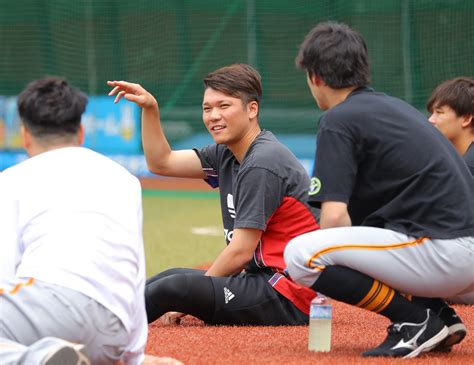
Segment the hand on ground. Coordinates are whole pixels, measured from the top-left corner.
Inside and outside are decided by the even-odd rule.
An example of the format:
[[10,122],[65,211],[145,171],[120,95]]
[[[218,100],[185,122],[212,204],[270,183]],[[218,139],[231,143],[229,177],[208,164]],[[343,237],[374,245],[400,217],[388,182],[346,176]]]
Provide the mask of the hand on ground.
[[186,314],[178,312],[167,312],[159,318],[160,323],[164,324],[165,325],[171,325],[169,326],[175,325],[179,325],[181,321],[181,317],[182,319]]

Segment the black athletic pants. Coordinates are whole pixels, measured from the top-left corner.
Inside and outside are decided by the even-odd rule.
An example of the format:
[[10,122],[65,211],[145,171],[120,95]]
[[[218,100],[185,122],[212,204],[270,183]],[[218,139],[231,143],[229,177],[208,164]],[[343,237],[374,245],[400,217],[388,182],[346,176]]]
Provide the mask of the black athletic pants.
[[206,277],[203,270],[177,268],[165,271],[147,280],[145,292],[146,310],[149,323],[153,322],[165,313],[171,311],[175,311],[193,315],[208,324],[219,325],[302,325],[308,323],[308,316],[295,307],[290,301],[275,291],[267,280],[272,276],[264,272],[243,273],[227,277]]

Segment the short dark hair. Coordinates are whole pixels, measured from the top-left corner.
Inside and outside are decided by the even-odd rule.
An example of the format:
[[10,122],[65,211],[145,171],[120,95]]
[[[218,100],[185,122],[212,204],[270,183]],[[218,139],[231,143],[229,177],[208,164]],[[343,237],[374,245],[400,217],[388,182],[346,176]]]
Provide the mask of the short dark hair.
[[353,86],[366,86],[370,81],[370,75],[367,46],[361,35],[345,24],[330,21],[317,24],[307,35],[300,46],[295,62],[298,67],[305,70],[311,75],[315,75],[320,78],[330,87],[336,89],[340,89]]
[[431,114],[436,107],[448,106],[454,110],[457,116],[472,115],[474,116],[474,79],[467,77],[459,77],[445,81],[436,87],[436,88],[432,93],[427,103],[427,109]]
[[69,85],[65,79],[58,77],[47,77],[42,79],[30,82],[20,94],[17,101],[19,114],[23,124],[30,132],[34,137],[41,138],[52,136],[69,136],[77,133],[80,127],[82,114],[85,110],[87,102],[87,96],[77,89]]
[[208,74],[203,80],[205,89],[211,88],[230,96],[239,98],[243,101],[245,105],[252,101],[260,102],[262,95],[262,86],[260,74],[252,67],[246,64],[233,64],[233,65],[222,67]]

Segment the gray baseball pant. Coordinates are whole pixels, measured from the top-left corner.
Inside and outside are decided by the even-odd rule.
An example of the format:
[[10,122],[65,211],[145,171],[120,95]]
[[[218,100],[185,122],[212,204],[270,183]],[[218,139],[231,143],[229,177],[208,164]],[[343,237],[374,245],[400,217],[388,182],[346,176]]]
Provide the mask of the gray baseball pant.
[[40,364],[46,355],[59,345],[60,339],[85,345],[86,353],[92,364],[114,364],[121,356],[127,343],[128,337],[126,330],[121,321],[110,311],[94,300],[76,291],[63,287],[27,278],[23,279],[14,279],[0,282],[0,361],[1,365],[14,364]]

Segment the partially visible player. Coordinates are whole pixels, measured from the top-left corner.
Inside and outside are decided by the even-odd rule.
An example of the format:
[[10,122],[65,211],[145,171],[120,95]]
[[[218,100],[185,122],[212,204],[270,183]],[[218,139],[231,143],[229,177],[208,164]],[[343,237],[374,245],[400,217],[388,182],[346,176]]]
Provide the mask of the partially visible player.
[[433,306],[447,306],[441,299],[474,289],[474,200],[471,175],[463,160],[446,138],[437,131],[418,110],[399,99],[391,97],[367,87],[370,77],[367,47],[361,35],[343,23],[323,22],[312,29],[301,45],[296,64],[307,72],[307,84],[318,106],[325,111],[318,130],[316,163],[308,196],[310,204],[321,207],[320,230],[308,233],[292,240],[284,252],[290,276],[296,281],[337,300],[384,315],[392,321],[385,341],[375,348],[365,352],[364,356],[414,357],[433,348],[448,350],[466,335],[465,327],[459,318],[440,317],[442,313],[408,300],[401,293],[430,298]]
[[466,77],[460,77],[443,82],[434,90],[427,103],[427,109],[431,114],[429,121],[435,125],[453,144],[456,149],[464,158],[472,174],[474,175],[474,83],[474,79]]
[[[459,153],[462,155],[472,174],[474,174],[474,79],[466,77],[458,77],[444,82],[437,86],[430,97],[427,103],[427,109],[431,114],[429,121],[435,125],[451,142]],[[473,292],[448,298],[451,303],[474,304],[474,290]]]
[[[87,97],[59,77],[48,77],[29,84],[18,97],[18,108],[22,123],[21,131],[24,147],[30,158],[0,173],[0,314],[0,364],[101,364],[115,364],[119,359],[125,364],[140,364],[145,359],[144,352],[147,336],[147,327],[144,301],[145,267],[142,233],[142,213],[141,188],[138,180],[117,163],[89,149],[81,147],[84,137],[81,117],[86,107]],[[146,357],[147,363],[151,364],[154,357]]]
[[[150,170],[159,175],[204,179],[214,188],[219,187],[223,225],[227,244],[208,270],[172,269],[159,274],[146,282],[146,306],[149,323],[159,318],[175,323],[183,313],[190,314],[210,324],[243,325],[297,325],[308,323],[309,304],[316,292],[297,284],[286,276],[283,251],[290,238],[319,228],[316,220],[317,210],[309,207],[305,200],[306,186],[310,182],[307,173],[291,152],[277,140],[271,132],[261,129],[258,120],[262,91],[261,78],[257,71],[248,65],[236,64],[216,70],[204,77],[203,122],[216,143],[200,149],[175,151],[171,149],[161,128],[158,104],[153,96],[139,85],[120,81],[108,82],[113,88],[109,95],[117,95],[116,102],[122,97],[139,105],[142,109],[142,135],[145,154]],[[179,314],[165,314],[175,311]]]

